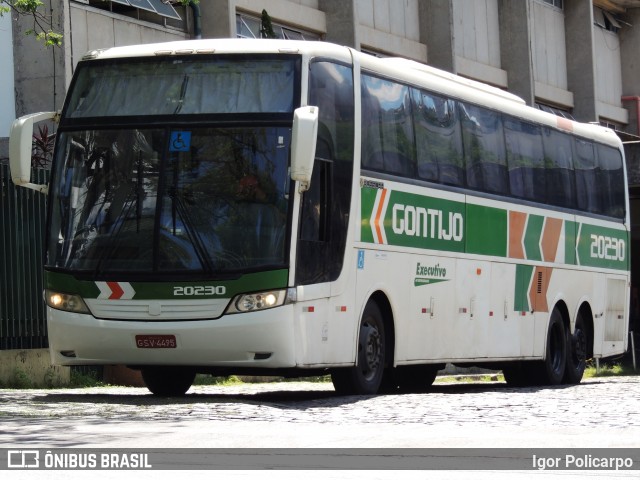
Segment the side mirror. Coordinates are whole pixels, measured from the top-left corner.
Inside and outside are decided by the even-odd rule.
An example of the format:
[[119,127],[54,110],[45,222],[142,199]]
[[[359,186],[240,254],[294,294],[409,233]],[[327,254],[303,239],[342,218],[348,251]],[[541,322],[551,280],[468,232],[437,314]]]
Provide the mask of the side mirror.
[[35,123],[47,120],[54,120],[57,116],[57,112],[42,112],[24,116],[15,120],[12,125],[10,133],[9,148],[10,167],[12,180],[15,185],[21,186],[39,191],[42,193],[47,193],[48,189],[47,185],[39,185],[30,183],[31,178],[31,163],[33,139],[33,125]]
[[309,188],[312,175],[317,141],[318,121],[318,107],[311,106],[297,108],[294,112],[291,157],[291,178],[295,181],[300,181],[300,192],[304,192]]

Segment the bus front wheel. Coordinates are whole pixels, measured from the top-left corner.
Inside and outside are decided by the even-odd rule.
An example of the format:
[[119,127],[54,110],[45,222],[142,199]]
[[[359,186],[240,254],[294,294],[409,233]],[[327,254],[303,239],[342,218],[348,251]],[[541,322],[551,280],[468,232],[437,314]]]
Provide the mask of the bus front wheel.
[[385,332],[383,318],[378,305],[371,301],[366,306],[361,321],[357,349],[357,364],[353,367],[335,369],[331,375],[335,390],[340,394],[348,394],[367,395],[376,394],[380,387],[385,366]]
[[180,396],[184,395],[190,388],[194,380],[196,375],[195,371],[187,368],[175,367],[148,367],[141,369],[142,377],[146,386],[154,395],[163,397]]

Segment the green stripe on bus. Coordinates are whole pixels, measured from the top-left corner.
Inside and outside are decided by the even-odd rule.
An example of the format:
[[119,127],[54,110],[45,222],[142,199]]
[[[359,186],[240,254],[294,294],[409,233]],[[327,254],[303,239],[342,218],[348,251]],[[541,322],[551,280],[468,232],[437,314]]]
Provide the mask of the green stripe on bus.
[[576,264],[576,248],[577,226],[576,222],[566,220],[564,223],[565,245],[565,264],[574,265]]
[[471,204],[467,204],[466,211],[466,253],[503,257],[507,257],[508,219],[507,210]]
[[526,258],[530,260],[541,261],[542,259],[540,247],[540,243],[544,222],[544,216],[529,214],[524,237],[524,245],[526,256]]
[[531,311],[529,300],[529,287],[535,266],[518,264],[516,267],[516,279],[514,301],[514,311]]
[[582,266],[586,266],[624,270],[629,270],[629,236],[627,231],[614,229],[586,224],[580,224],[576,249],[578,264]]
[[361,241],[369,243],[374,243],[373,233],[371,227],[371,218],[373,215],[373,209],[378,189],[366,187],[362,187],[361,190]]
[[[506,258],[508,254],[509,228],[509,217],[508,210],[387,189],[388,203],[386,207],[375,203],[380,188],[364,186],[361,190],[361,241],[369,244],[386,241],[387,245],[482,255]],[[568,265],[578,265],[619,270],[629,270],[629,234],[625,230],[601,227],[564,220],[564,260],[560,256],[558,261]],[[528,214],[523,238],[524,256],[529,261],[542,261],[541,241],[543,236],[546,217],[542,215]],[[377,214],[383,215],[378,226],[380,238],[374,237],[372,223]]]
[[[179,281],[139,282],[129,282],[135,293],[134,300],[146,300],[184,298],[174,296],[175,287],[224,287],[225,295],[204,295],[199,298],[213,298],[220,297],[229,298],[237,294],[275,289],[282,289],[287,287],[288,279],[288,269],[282,269],[271,271],[245,274],[234,280],[214,281],[216,280],[183,282]],[[73,275],[46,271],[45,276],[45,288],[63,293],[77,294],[84,298],[97,298],[101,292],[94,281],[77,280]]]

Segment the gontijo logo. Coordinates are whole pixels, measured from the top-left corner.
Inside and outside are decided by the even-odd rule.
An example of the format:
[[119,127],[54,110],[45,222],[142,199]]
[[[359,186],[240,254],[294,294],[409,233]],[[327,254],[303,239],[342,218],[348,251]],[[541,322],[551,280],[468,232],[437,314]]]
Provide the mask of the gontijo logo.
[[369,192],[363,192],[363,226],[368,223],[371,230],[366,236],[372,238],[373,243],[453,251],[464,251],[464,203],[385,189],[375,189],[363,188]]

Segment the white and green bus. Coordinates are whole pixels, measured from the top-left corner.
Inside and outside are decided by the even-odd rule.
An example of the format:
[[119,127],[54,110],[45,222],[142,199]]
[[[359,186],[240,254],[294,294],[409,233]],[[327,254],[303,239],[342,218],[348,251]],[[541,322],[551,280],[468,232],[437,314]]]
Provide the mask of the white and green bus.
[[[616,134],[604,128],[573,122],[526,106],[522,100],[503,91],[407,60],[376,58],[345,47],[319,42],[223,39],[124,47],[89,52],[78,64],[61,114],[40,113],[16,120],[11,134],[10,155],[13,181],[48,194],[48,240],[44,267],[50,353],[54,365],[126,365],[140,370],[149,389],[160,396],[186,393],[197,373],[302,376],[330,373],[337,392],[358,394],[427,388],[445,363],[503,368],[507,381],[515,385],[580,383],[587,359],[622,354],[627,346],[629,283],[629,209],[623,148]],[[33,122],[54,118],[59,122],[50,186],[31,184],[29,170]]]

